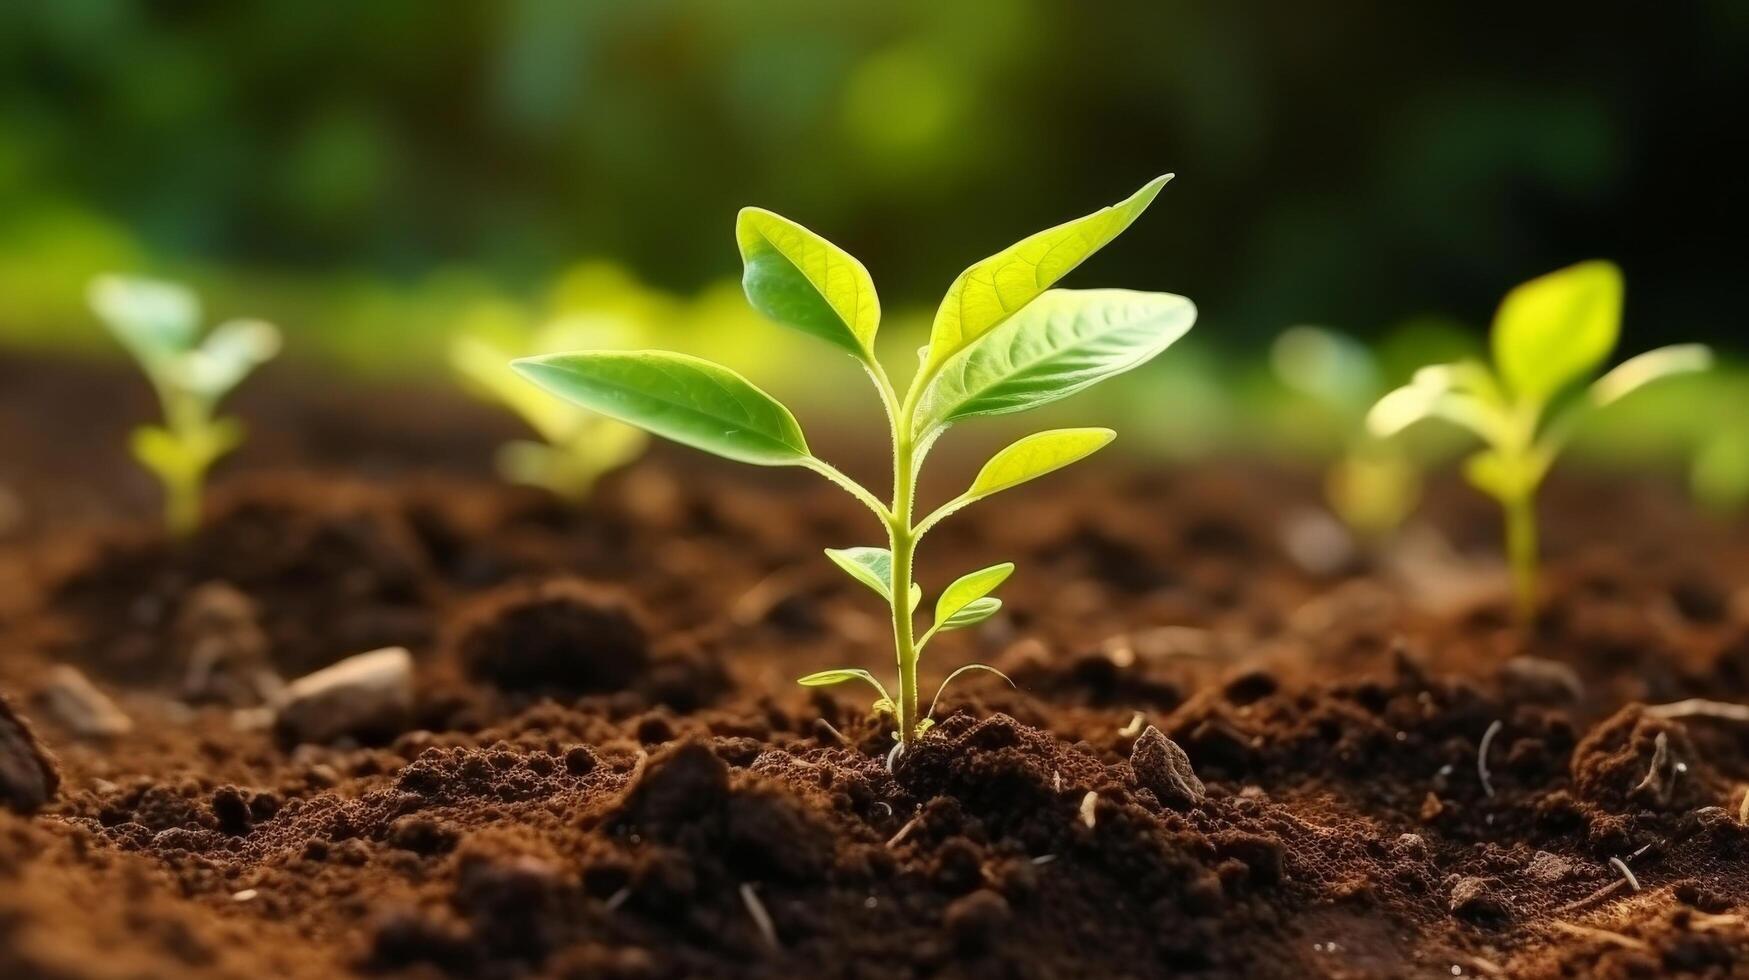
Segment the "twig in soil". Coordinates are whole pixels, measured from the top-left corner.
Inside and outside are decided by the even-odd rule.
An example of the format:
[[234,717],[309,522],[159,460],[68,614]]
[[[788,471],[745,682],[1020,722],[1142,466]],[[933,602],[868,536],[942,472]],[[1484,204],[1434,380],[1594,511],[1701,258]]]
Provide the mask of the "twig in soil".
[[887,842],[888,847],[895,847],[899,844],[920,824],[922,816],[915,816],[900,828]]
[[[1053,791],[1057,793],[1062,793],[1062,783],[1060,770],[1053,769]],[[1749,790],[1746,790],[1746,800],[1749,800]],[[1745,806],[1749,806],[1748,802]]]
[[817,718],[816,725],[822,728],[840,743],[846,745],[850,744],[848,739],[834,726],[823,718]]
[[251,901],[258,897],[259,893],[257,889],[250,888],[238,891],[232,894],[231,899],[236,902],[242,903]]
[[1637,892],[1641,890],[1641,886],[1627,864],[1618,857],[1612,856],[1608,861],[1625,879],[1632,891]]
[[1690,922],[1694,929],[1701,931],[1708,931],[1742,925],[1745,921],[1741,916],[1733,914],[1712,914],[1697,910],[1690,912]]
[[883,801],[877,801],[872,806],[882,808],[885,812],[886,816],[891,817],[893,814],[893,810],[891,805]]
[[1607,930],[1570,923],[1560,920],[1553,920],[1552,925],[1560,931],[1576,936],[1604,941],[1629,949],[1644,951],[1650,948],[1647,943],[1633,937]]
[[758,896],[752,884],[743,882],[739,887],[740,895],[755,925],[770,948],[779,949],[780,945],[773,921],[764,905]]
[[609,911],[616,911],[629,899],[631,892],[630,887],[622,887],[617,890],[604,901],[604,907]]
[[1120,738],[1133,738],[1141,732],[1146,720],[1142,712],[1138,711],[1133,713],[1131,720],[1116,732]]
[[1669,764],[1668,736],[1666,732],[1657,732],[1654,744],[1654,753],[1648,773],[1635,788],[1635,792],[1649,791],[1660,804],[1667,803],[1673,794],[1677,775],[1681,771],[1680,767],[1670,767],[1669,777],[1665,780],[1663,772]]
[[890,751],[886,757],[885,766],[887,772],[892,773],[898,760],[902,754],[904,747],[904,742],[897,742]]
[[1749,705],[1695,698],[1666,704],[1645,707],[1644,714],[1666,720],[1699,717],[1749,723]]
[[1057,854],[1046,854],[1033,857],[1030,862],[1036,866],[1042,866],[1054,862],[1057,858]]
[[1497,718],[1489,726],[1482,737],[1478,750],[1477,763],[1477,771],[1486,796],[1492,798],[1495,794],[1491,781],[1491,776],[1487,761],[1488,753],[1494,738],[1503,726],[1503,722]]
[[1097,793],[1089,791],[1083,798],[1079,808],[1079,817],[1088,829],[1093,829],[1096,824],[1096,809],[1099,797]]

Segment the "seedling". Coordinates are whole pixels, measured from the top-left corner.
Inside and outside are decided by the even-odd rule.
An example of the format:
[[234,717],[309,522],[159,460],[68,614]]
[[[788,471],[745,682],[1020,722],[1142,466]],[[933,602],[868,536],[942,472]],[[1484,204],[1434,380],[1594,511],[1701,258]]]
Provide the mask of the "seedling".
[[[968,489],[917,520],[914,516],[917,473],[936,440],[951,426],[967,419],[1025,411],[1060,399],[1150,360],[1185,333],[1196,318],[1193,304],[1181,296],[1110,289],[1070,290],[1049,287],[1128,227],[1153,200],[1170,176],[1156,179],[1123,202],[1041,232],[971,266],[952,283],[934,318],[929,343],[919,352],[921,365],[901,395],[874,351],[881,310],[871,277],[860,261],[809,230],[766,210],[744,208],[736,227],[745,270],[743,286],[751,305],[775,321],[817,337],[856,360],[867,371],[885,409],[892,441],[893,485],[888,503],[812,453],[792,412],[737,373],[692,356],[662,351],[586,351],[518,360],[514,366],[528,378],[566,399],[686,445],[754,465],[806,467],[833,481],[870,509],[886,528],[886,546],[826,550],[832,561],[889,604],[899,676],[896,697],[868,670],[844,668],[800,678],[807,687],[862,680],[878,692],[876,708],[896,718],[896,753],[905,750],[931,725],[933,710],[920,711],[916,674],[921,652],[937,634],[978,625],[1001,609],[994,593],[1015,567],[1005,562],[962,575],[938,595],[932,626],[918,636],[913,618],[923,596],[912,570],[918,543],[937,523],[966,506],[1073,463],[1107,445],[1116,433],[1099,427],[1034,432],[999,452],[985,464]],[[973,663],[951,672],[942,687],[967,671],[994,669]]]
[[216,460],[239,445],[245,432],[237,419],[215,416],[218,402],[256,367],[277,355],[281,344],[279,332],[272,325],[253,319],[232,319],[214,328],[203,340],[199,335],[201,308],[198,298],[187,288],[168,282],[108,275],[95,278],[89,289],[89,304],[113,335],[131,352],[151,382],[163,411],[163,425],[143,425],[132,432],[131,449],[136,458],[158,477],[165,490],[165,520],[172,534],[184,537],[198,526],[205,475]]
[[476,392],[514,411],[540,436],[540,440],[517,439],[500,446],[495,460],[499,473],[510,482],[542,487],[565,499],[581,501],[603,475],[636,459],[648,445],[645,432],[578,406],[548,397],[522,380],[509,366],[511,359],[529,353],[557,351],[576,344],[578,332],[574,324],[563,320],[535,332],[526,344],[515,348],[482,332],[461,334],[451,342],[450,364]]
[[1535,496],[1555,459],[1590,415],[1655,380],[1710,367],[1710,349],[1694,344],[1667,346],[1631,358],[1580,390],[1578,383],[1592,376],[1612,352],[1619,338],[1623,284],[1619,269],[1607,261],[1588,261],[1540,277],[1509,291],[1496,314],[1491,332],[1494,367],[1472,360],[1424,367],[1410,383],[1382,397],[1368,416],[1369,429],[1384,439],[1424,419],[1439,418],[1456,424],[1480,437],[1487,447],[1469,458],[1464,469],[1469,482],[1501,503],[1505,513],[1506,547],[1519,617],[1528,622],[1535,615],[1539,557]]

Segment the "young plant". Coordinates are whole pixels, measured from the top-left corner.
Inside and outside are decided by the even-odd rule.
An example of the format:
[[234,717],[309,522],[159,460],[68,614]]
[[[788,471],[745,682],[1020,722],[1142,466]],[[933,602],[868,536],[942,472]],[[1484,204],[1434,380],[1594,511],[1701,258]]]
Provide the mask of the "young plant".
[[540,436],[540,440],[517,439],[500,446],[495,461],[500,474],[510,482],[542,487],[565,499],[579,501],[587,496],[601,476],[636,459],[648,444],[644,431],[544,394],[523,381],[509,366],[514,357],[533,352],[548,352],[576,345],[577,332],[564,320],[535,332],[526,344],[512,347],[482,332],[460,334],[451,341],[450,364],[476,392],[514,411]]
[[[736,373],[696,357],[661,351],[587,351],[518,360],[514,366],[528,378],[564,398],[683,444],[755,465],[806,467],[833,481],[869,508],[886,528],[886,545],[827,550],[827,557],[889,604],[899,680],[894,695],[867,670],[843,668],[801,678],[808,687],[864,680],[880,694],[875,706],[896,717],[896,752],[903,752],[933,722],[918,706],[917,669],[922,649],[939,633],[974,626],[995,614],[1002,603],[992,594],[1013,571],[1011,562],[980,569],[954,580],[936,599],[932,626],[918,636],[913,616],[923,594],[912,573],[917,546],[932,527],[961,508],[1077,461],[1105,446],[1116,434],[1105,428],[1047,430],[1024,437],[991,458],[964,492],[917,519],[914,498],[919,468],[938,438],[950,427],[967,419],[1022,411],[1055,401],[1148,361],[1185,333],[1195,320],[1194,306],[1182,296],[1109,289],[1060,291],[1049,287],[1131,225],[1170,177],[1157,178],[1123,202],[1036,234],[969,267],[952,283],[936,314],[919,369],[901,393],[874,352],[881,308],[869,273],[857,259],[796,223],[758,208],[741,211],[736,234],[745,269],[743,285],[751,305],[775,321],[819,338],[855,360],[872,380],[889,422],[893,458],[891,499],[884,501],[812,453],[792,412]],[[943,686],[965,671],[992,668],[973,663],[952,672]]]
[[277,328],[256,319],[236,319],[220,324],[203,339],[198,335],[202,309],[196,296],[180,284],[108,275],[95,278],[89,289],[89,304],[113,335],[129,350],[146,374],[162,407],[164,423],[135,428],[130,444],[134,455],[164,485],[166,526],[178,537],[192,532],[199,523],[202,493],[207,472],[215,461],[241,443],[244,427],[234,418],[216,416],[217,403],[256,367],[277,355],[281,342]]
[[1465,472],[1469,482],[1501,503],[1505,513],[1506,551],[1513,578],[1516,607],[1522,621],[1535,617],[1539,551],[1534,497],[1554,461],[1581,424],[1594,413],[1654,380],[1709,368],[1712,354],[1705,346],[1692,344],[1663,347],[1632,358],[1580,389],[1612,353],[1619,337],[1623,288],[1620,270],[1608,261],[1588,261],[1540,277],[1509,291],[1497,312],[1491,329],[1493,368],[1474,360],[1430,366],[1419,370],[1410,383],[1382,397],[1368,416],[1369,429],[1385,439],[1424,419],[1440,418],[1474,432],[1487,446],[1467,460]]

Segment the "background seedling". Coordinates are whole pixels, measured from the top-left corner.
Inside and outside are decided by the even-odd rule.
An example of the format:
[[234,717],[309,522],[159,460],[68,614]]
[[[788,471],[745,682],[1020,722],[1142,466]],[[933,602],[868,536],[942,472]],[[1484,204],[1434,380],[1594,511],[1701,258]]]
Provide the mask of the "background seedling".
[[237,319],[221,323],[203,339],[198,335],[202,309],[195,294],[175,283],[117,276],[99,276],[89,287],[89,304],[111,333],[129,350],[149,378],[162,408],[165,424],[142,426],[133,431],[131,446],[135,457],[158,477],[165,490],[165,521],[173,534],[186,535],[198,525],[205,477],[212,463],[242,442],[243,428],[234,418],[214,416],[219,401],[256,367],[277,355],[281,338],[275,327],[259,320]]
[[455,336],[449,352],[451,365],[473,392],[512,410],[540,435],[540,440],[515,440],[500,447],[495,461],[501,477],[511,482],[542,487],[573,502],[585,498],[601,476],[635,460],[648,446],[645,432],[569,402],[554,399],[529,386],[509,365],[513,358],[595,345],[621,332],[584,318],[564,318],[529,334],[510,338],[482,327]]
[[[915,495],[918,470],[938,438],[954,424],[972,418],[1023,411],[1060,399],[1152,359],[1187,331],[1195,319],[1195,307],[1182,296],[1109,289],[1057,290],[1052,285],[1129,226],[1170,178],[1161,176],[1122,202],[1034,235],[970,267],[952,283],[935,316],[919,369],[901,395],[874,351],[881,313],[872,278],[859,261],[811,231],[767,210],[743,209],[735,232],[744,264],[743,287],[752,306],[778,322],[816,337],[858,361],[874,384],[888,417],[893,453],[893,486],[887,503],[812,453],[793,414],[776,400],[727,368],[687,355],[661,351],[586,351],[522,359],[514,367],[537,384],[577,404],[695,448],[756,465],[807,467],[833,481],[869,508],[886,528],[887,546],[827,550],[829,558],[890,605],[899,681],[894,694],[867,670],[846,668],[815,673],[799,681],[809,687],[861,680],[876,688],[878,709],[895,715],[900,752],[932,723],[919,709],[916,672],[922,649],[939,633],[977,625],[1002,606],[993,594],[1014,569],[1006,562],[960,576],[936,598],[933,624],[919,637],[913,615],[924,596],[912,573],[917,544],[937,523],[963,507],[1075,462],[1105,446],[1116,434],[1101,428],[1056,429],[1028,435],[991,457],[965,491],[917,520]],[[950,673],[948,682],[966,671],[994,669],[973,663]]]
[[1628,360],[1581,390],[1577,387],[1608,359],[1619,338],[1623,284],[1619,269],[1606,261],[1588,261],[1554,272],[1514,288],[1503,300],[1492,325],[1493,367],[1471,360],[1426,367],[1418,371],[1410,383],[1384,396],[1369,413],[1368,426],[1377,437],[1389,437],[1422,420],[1439,417],[1474,432],[1488,447],[1469,458],[1464,472],[1471,483],[1500,502],[1505,512],[1507,550],[1519,617],[1528,621],[1535,613],[1538,553],[1535,495],[1553,463],[1579,426],[1595,412],[1654,380],[1710,367],[1712,354],[1704,345],[1675,345],[1650,351]]

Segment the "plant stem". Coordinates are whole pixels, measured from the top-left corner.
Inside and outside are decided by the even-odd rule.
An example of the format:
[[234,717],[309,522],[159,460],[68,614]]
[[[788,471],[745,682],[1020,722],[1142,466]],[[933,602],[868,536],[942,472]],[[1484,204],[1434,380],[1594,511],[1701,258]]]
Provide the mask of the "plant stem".
[[911,526],[912,498],[915,485],[915,442],[910,430],[908,412],[901,412],[895,426],[894,498],[888,523],[892,563],[891,604],[900,688],[897,712],[898,729],[901,746],[908,751],[913,741],[918,720],[918,701],[916,677],[917,657],[914,632],[914,618],[910,603],[916,536]]
[[1535,620],[1537,609],[1537,587],[1539,552],[1534,496],[1529,493],[1504,500],[1508,558],[1512,576],[1516,611],[1520,622],[1527,625]]
[[165,517],[167,528],[172,537],[180,539],[189,537],[198,527],[200,521],[203,474],[196,472],[165,477]]

